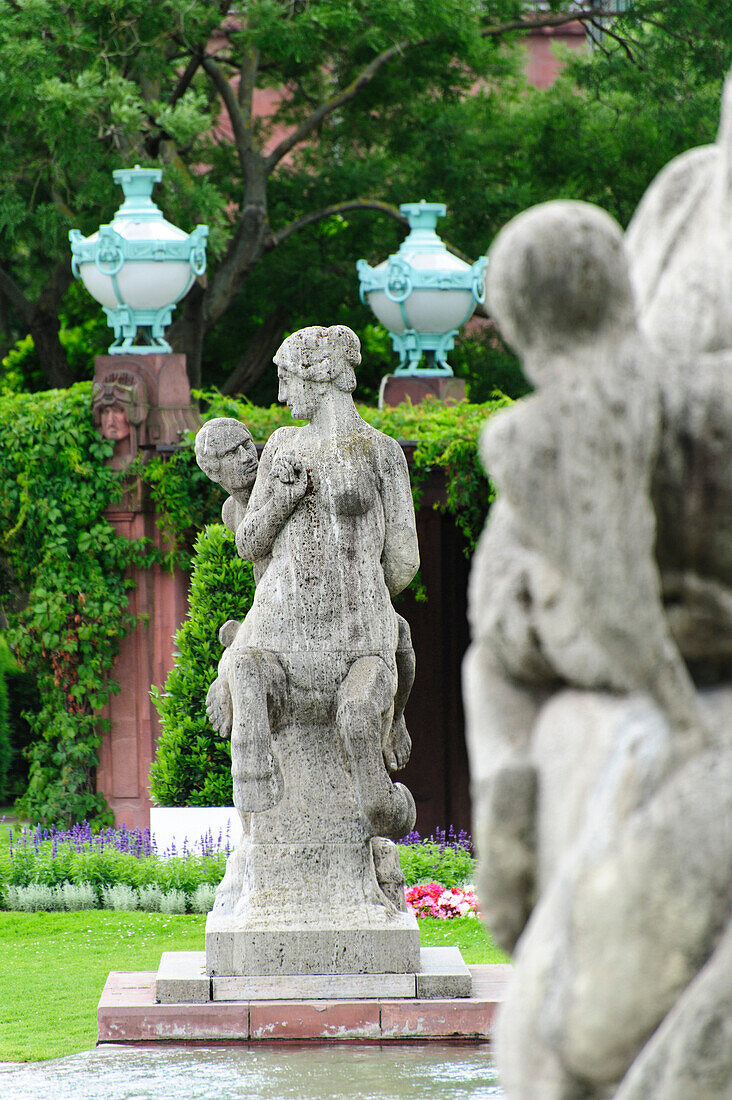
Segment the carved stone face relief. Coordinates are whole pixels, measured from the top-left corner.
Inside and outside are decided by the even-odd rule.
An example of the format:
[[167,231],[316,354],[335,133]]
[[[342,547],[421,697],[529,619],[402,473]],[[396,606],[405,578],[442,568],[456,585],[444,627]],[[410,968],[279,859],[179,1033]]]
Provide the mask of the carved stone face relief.
[[115,440],[122,440],[128,438],[131,433],[131,426],[125,409],[119,404],[102,407],[100,414],[100,433],[105,438]]

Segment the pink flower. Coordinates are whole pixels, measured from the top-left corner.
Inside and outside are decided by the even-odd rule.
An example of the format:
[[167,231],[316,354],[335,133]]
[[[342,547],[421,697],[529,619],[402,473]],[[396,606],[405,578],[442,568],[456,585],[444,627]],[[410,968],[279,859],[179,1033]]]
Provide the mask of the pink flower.
[[417,917],[431,916],[440,919],[449,919],[459,916],[479,916],[478,904],[472,885],[462,889],[457,887],[445,888],[437,882],[414,885],[406,890],[407,905],[414,911]]

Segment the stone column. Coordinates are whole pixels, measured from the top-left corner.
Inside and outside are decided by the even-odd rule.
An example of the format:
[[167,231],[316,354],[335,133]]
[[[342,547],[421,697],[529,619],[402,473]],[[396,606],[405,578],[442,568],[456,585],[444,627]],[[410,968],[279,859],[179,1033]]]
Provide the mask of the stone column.
[[[181,569],[170,573],[155,565],[149,570],[133,569],[134,588],[130,592],[130,610],[140,619],[134,631],[124,639],[111,676],[119,682],[122,690],[111,698],[102,716],[110,721],[110,728],[102,737],[96,789],[105,795],[118,824],[142,828],[149,826],[149,773],[159,734],[158,716],[150,698],[151,685],[163,685],[174,662],[173,638],[186,613],[189,578]],[[198,427],[199,416],[191,402],[184,355],[155,353],[144,355],[111,355],[96,357],[92,412],[103,436],[117,441],[110,465],[121,470],[136,458],[176,449],[185,429]],[[108,509],[105,515],[120,536],[131,539],[149,538],[156,546],[162,546],[162,535],[156,523],[154,506],[143,486],[137,484],[130,487],[120,503]]]

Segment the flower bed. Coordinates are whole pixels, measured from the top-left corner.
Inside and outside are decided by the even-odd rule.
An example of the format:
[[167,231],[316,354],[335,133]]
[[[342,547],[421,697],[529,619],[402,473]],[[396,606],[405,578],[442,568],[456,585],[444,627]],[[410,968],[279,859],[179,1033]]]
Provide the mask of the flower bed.
[[176,851],[174,846],[159,854],[149,830],[105,829],[95,833],[86,822],[67,830],[24,827],[17,835],[9,829],[7,849],[0,851],[0,905],[4,908],[28,910],[100,907],[115,909],[145,909],[172,912],[205,911],[211,907],[214,891],[223,876],[227,856],[230,850],[228,835],[204,836],[197,851]]
[[448,888],[435,882],[425,884],[418,884],[407,888],[406,895],[407,904],[418,918],[431,917],[444,920],[459,917],[480,917],[478,901],[472,885]]
[[[228,833],[207,834],[189,851],[184,841],[179,852],[173,843],[165,852],[158,852],[150,830],[106,829],[96,832],[85,822],[68,830],[25,827],[15,834],[9,829],[7,848],[0,847],[0,908],[26,911],[93,908],[140,909],[167,912],[207,912],[212,906],[216,886],[221,881],[232,844]],[[412,832],[397,845],[408,889],[407,903],[420,916],[437,916],[444,919],[478,912],[473,891],[463,884],[472,880],[474,864],[468,835],[448,830],[423,838]]]

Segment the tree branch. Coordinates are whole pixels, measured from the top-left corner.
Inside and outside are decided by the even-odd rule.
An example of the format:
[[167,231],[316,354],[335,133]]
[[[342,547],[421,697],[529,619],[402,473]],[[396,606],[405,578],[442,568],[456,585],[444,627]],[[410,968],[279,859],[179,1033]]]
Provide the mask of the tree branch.
[[[408,219],[397,208],[388,203],[377,200],[355,199],[332,205],[307,214],[287,225],[277,232],[270,235],[266,243],[266,251],[270,251],[280,245],[290,236],[296,232],[316,222],[336,214],[344,213],[353,210],[370,210],[387,215],[397,221],[405,228],[409,227]],[[461,250],[443,238],[443,242],[447,250],[458,258],[469,264],[473,263],[472,259]]]
[[190,85],[194,76],[201,64],[201,58],[198,54],[191,57],[185,69],[179,79],[169,98],[169,102],[170,106],[174,106],[177,101],[182,97]]
[[223,74],[213,58],[209,55],[205,55],[201,61],[202,66],[213,82],[223,102],[231,122],[235,145],[243,174],[246,175],[246,163],[245,154],[249,147],[249,134],[238,105],[235,93],[231,85]]
[[[354,99],[367,86],[371,83],[381,69],[395,57],[411,49],[429,44],[431,39],[424,38],[415,40],[402,40],[375,57],[347,87],[321,105],[272,150],[265,162],[268,173],[297,145],[307,138],[320,123],[337,109]],[[556,27],[572,22],[579,22],[596,17],[611,17],[618,14],[601,5],[557,15],[546,13],[530,18],[492,25],[481,29],[481,37],[498,36],[514,31],[527,32],[545,27]]]
[[608,9],[602,5],[578,9],[574,11],[556,14],[546,13],[523,19],[509,21],[501,24],[496,24],[480,29],[481,37],[490,37],[499,36],[514,31],[529,32],[534,29],[551,28],[562,26],[574,22],[583,22],[597,18],[615,18],[619,13]]
[[407,48],[426,43],[427,38],[416,42],[405,40],[396,44],[380,54],[342,91],[322,104],[289,135],[281,141],[265,160],[268,173],[297,145],[307,138],[318,125],[335,110],[354,99],[374,78],[383,66]]
[[623,50],[631,63],[636,65],[639,64],[627,41],[618,35],[596,19],[588,20],[596,30],[600,36],[606,35],[616,41]]
[[314,223],[336,214],[344,213],[353,210],[373,210],[390,216],[404,226],[408,226],[408,220],[397,208],[388,203],[377,200],[369,200],[355,199],[332,205],[306,214],[285,226],[277,232],[270,234],[266,244],[266,250],[270,251],[281,244],[294,233]]

